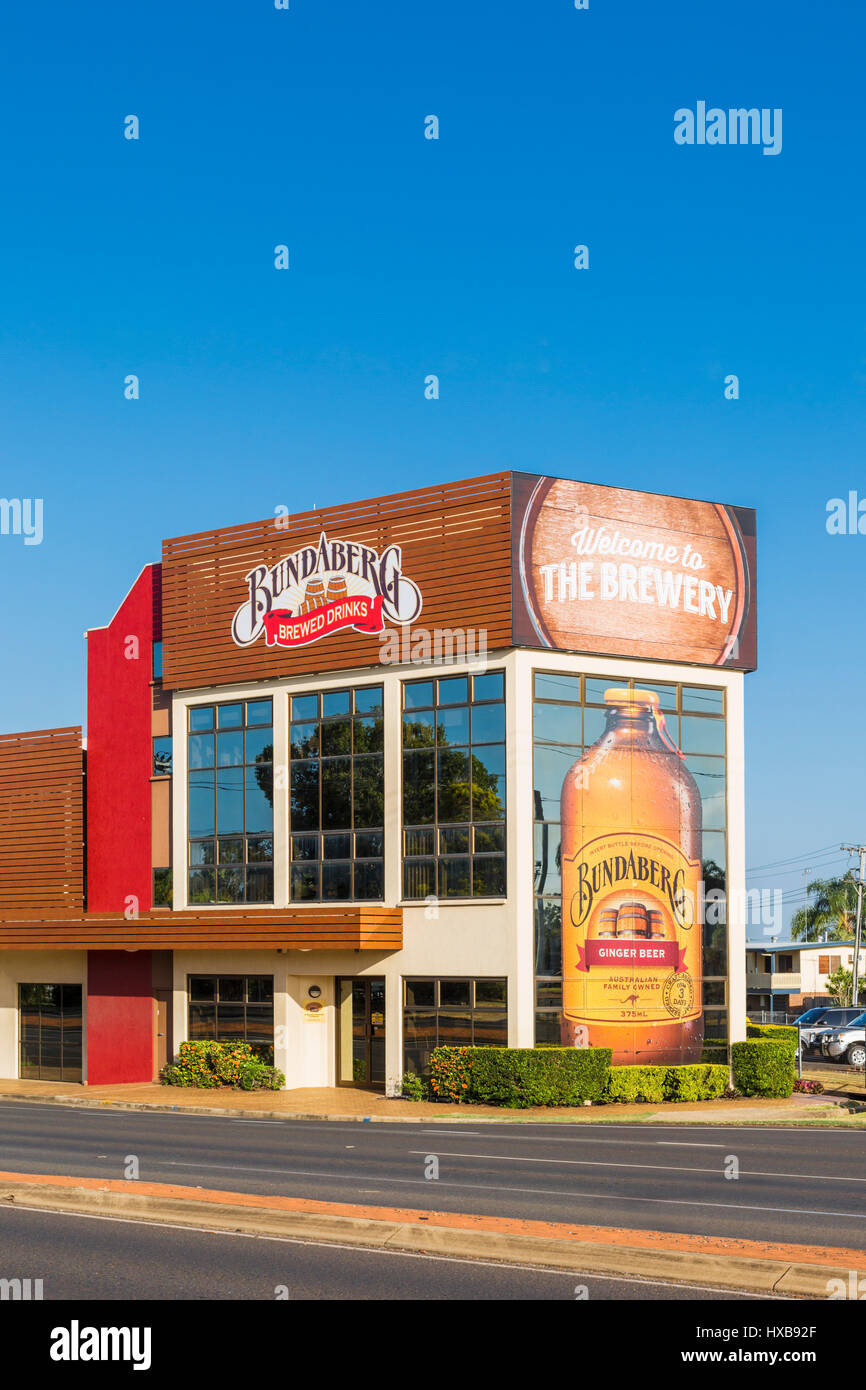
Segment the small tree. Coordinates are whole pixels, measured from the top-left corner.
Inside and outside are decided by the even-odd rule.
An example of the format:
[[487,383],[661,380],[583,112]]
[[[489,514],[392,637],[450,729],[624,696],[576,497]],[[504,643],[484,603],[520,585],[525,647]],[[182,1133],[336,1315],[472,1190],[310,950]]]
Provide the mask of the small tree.
[[[840,966],[832,975],[828,976],[826,988],[831,997],[842,1007],[852,1004],[853,977],[853,971]],[[858,1003],[866,1002],[866,980],[860,978],[858,982]]]

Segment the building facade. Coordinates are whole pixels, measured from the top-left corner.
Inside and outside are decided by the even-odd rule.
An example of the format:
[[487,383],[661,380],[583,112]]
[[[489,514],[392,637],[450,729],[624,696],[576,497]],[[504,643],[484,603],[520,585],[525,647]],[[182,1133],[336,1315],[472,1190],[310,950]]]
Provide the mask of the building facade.
[[745,1035],[744,924],[725,903],[744,902],[744,673],[755,666],[755,516],[747,510],[507,472],[368,502],[165,541],[161,563],[147,564],[108,626],[88,632],[87,736],[73,727],[0,737],[0,1076],[99,1083],[152,1080],[184,1039],[248,1040],[285,1073],[287,1086],[371,1085],[397,1093],[404,1071],[424,1072],[436,1044],[613,1044],[620,1060],[693,1059]]
[[[756,1014],[763,1013],[795,1016],[809,1008],[833,1003],[827,984],[828,978],[841,969],[853,973],[854,950],[852,941],[787,941],[763,945],[747,942],[746,968],[747,1010]],[[861,947],[859,955],[858,978],[861,982],[866,976],[866,948]]]

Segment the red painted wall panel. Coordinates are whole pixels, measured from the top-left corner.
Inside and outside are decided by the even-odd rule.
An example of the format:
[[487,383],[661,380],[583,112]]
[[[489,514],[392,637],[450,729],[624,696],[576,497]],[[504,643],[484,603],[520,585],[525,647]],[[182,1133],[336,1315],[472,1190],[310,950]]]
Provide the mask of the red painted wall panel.
[[88,956],[87,1016],[87,1082],[91,1085],[149,1081],[153,1079],[153,1005],[151,952],[147,951],[89,951]]
[[159,565],[146,566],[108,627],[88,632],[87,805],[87,909],[96,912],[126,912],[131,897],[137,898],[140,911],[152,907],[151,825],[152,724],[152,659],[155,613],[159,597]]

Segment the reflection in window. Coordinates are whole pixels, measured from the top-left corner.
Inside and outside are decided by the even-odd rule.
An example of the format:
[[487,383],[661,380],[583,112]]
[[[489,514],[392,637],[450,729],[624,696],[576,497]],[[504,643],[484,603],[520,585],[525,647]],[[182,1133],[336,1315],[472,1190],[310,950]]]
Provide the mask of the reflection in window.
[[189,707],[187,743],[188,771],[188,827],[189,845],[188,900],[190,904],[272,903],[273,899],[273,753],[272,704],[271,699]]
[[431,1053],[436,1046],[507,1046],[507,982],[505,978],[483,979],[405,979],[404,984],[404,1071],[422,1075],[429,1073]]
[[409,899],[505,896],[505,723],[504,674],[500,671],[474,676],[445,677],[403,684],[403,895]]
[[291,901],[381,900],[384,896],[384,791],[383,686],[374,686],[294,696],[291,701],[290,755]]
[[247,1042],[261,1060],[273,1065],[274,1019],[274,993],[272,976],[216,976],[192,975],[188,978],[188,1037],[190,1041]]

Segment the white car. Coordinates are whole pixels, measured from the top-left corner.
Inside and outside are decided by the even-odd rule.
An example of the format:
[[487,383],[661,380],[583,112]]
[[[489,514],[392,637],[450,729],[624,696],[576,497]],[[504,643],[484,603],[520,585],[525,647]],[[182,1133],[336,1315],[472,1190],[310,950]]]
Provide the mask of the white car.
[[841,1062],[846,1061],[854,1067],[863,1067],[866,1063],[866,1013],[862,1013],[850,1022],[822,1033],[821,1038],[822,1055],[830,1060]]

